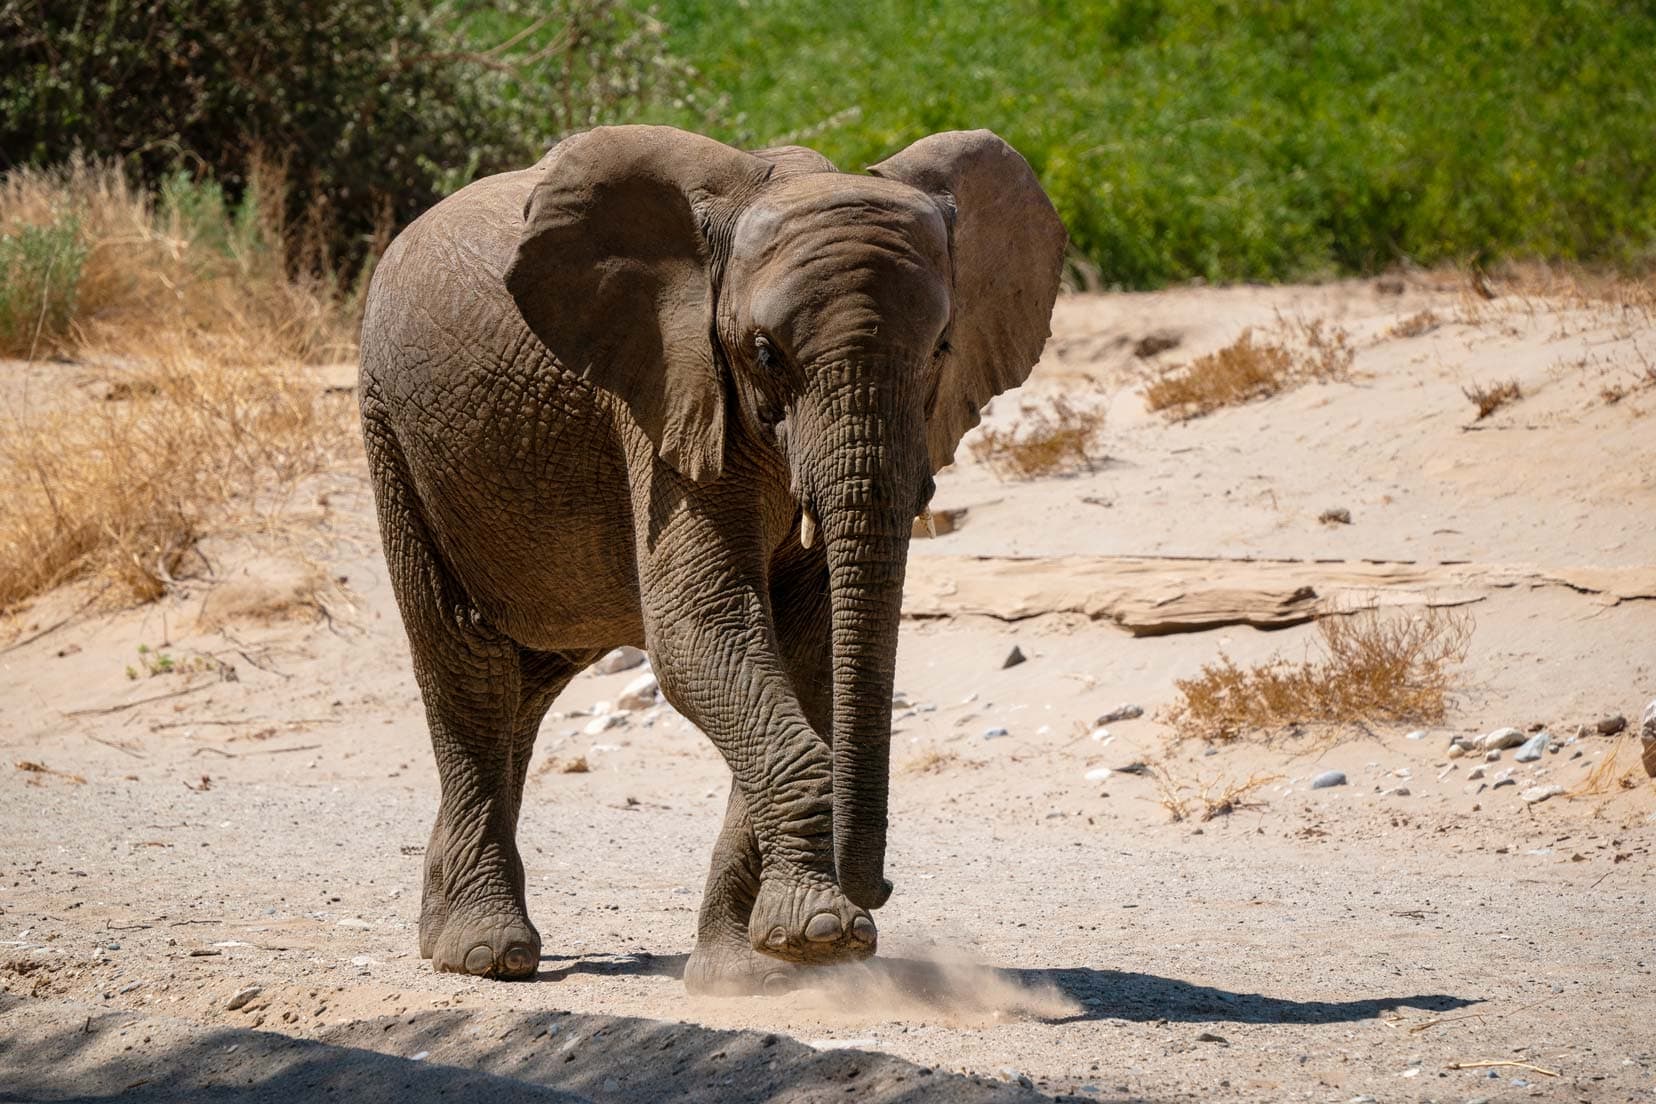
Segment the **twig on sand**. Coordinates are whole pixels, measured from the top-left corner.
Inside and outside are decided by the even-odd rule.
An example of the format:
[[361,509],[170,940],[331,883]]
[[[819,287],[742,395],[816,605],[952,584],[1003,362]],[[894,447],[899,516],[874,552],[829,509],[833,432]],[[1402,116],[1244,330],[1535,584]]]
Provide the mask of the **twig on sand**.
[[270,755],[318,749],[322,747],[321,743],[320,744],[300,745],[282,748],[262,749],[240,753],[241,757],[249,757],[261,755]]
[[215,685],[210,682],[183,689],[111,706],[67,711],[62,716],[69,717],[112,714],[153,702],[177,697],[197,692]]
[[122,752],[135,758],[144,759],[145,757],[142,752],[118,742],[87,733],[89,739],[93,741]]
[[[1445,1024],[1473,1019],[1484,1020],[1493,1015],[1503,1018],[1549,1003],[1551,998],[1545,998],[1503,1013],[1472,1012],[1454,1016],[1433,1018],[1406,1028],[1410,1034],[1416,1034],[1433,1027]],[[1390,1026],[1396,1026],[1396,1021],[1384,1021]]]
[[1551,1077],[1556,1077],[1560,1076],[1559,1072],[1528,1062],[1513,1060],[1489,1060],[1485,1061],[1451,1063],[1444,1068],[1451,1070],[1463,1070],[1500,1067],[1513,1067],[1527,1069]]

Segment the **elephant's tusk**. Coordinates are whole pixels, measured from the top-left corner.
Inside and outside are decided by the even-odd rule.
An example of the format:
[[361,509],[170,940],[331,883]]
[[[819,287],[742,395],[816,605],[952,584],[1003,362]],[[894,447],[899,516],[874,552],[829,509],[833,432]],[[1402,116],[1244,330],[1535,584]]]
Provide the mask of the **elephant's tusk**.
[[817,532],[817,522],[809,508],[802,508],[802,516],[800,530],[800,539],[802,547],[809,549],[815,544]]
[[935,520],[932,512],[928,507],[920,516],[927,531],[930,537],[934,539],[938,536],[937,532]]

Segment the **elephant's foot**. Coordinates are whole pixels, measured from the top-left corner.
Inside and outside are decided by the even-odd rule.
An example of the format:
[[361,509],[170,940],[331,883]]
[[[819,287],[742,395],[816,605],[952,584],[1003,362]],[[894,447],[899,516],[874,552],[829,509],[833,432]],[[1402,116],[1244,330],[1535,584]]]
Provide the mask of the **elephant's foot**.
[[749,939],[753,950],[789,962],[817,965],[862,960],[875,954],[878,932],[869,913],[849,900],[833,883],[807,877],[796,880],[767,876],[763,878],[748,921]]
[[744,943],[704,940],[697,944],[685,967],[684,980],[687,991],[694,996],[730,997],[763,995],[778,996],[802,987],[811,973],[810,969],[758,953]]
[[467,914],[455,912],[448,915],[438,931],[428,935],[423,915],[421,932],[422,956],[430,939],[430,955],[434,970],[501,979],[516,979],[533,977],[540,959],[541,941],[538,932],[525,916],[514,912]]

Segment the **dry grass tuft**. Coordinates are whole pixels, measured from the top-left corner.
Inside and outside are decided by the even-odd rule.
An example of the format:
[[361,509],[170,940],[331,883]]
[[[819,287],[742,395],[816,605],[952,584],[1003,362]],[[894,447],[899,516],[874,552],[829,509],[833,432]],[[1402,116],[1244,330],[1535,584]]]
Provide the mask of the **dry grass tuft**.
[[1507,380],[1487,386],[1477,384],[1462,388],[1463,392],[1476,408],[1477,412],[1474,420],[1482,420],[1503,407],[1522,398],[1521,386],[1514,380]]
[[1222,408],[1266,398],[1307,382],[1347,379],[1354,356],[1348,333],[1339,327],[1326,327],[1322,321],[1288,321],[1279,318],[1275,337],[1256,338],[1253,329],[1244,330],[1234,343],[1161,373],[1148,384],[1144,393],[1149,410],[1167,412],[1174,420],[1188,420]]
[[990,467],[1000,478],[1030,479],[1071,470],[1092,470],[1103,458],[1099,453],[1100,439],[1106,420],[1106,410],[1101,406],[1076,406],[1061,396],[1051,400],[1050,409],[1039,409],[1026,404],[1019,422],[1006,430],[984,425],[970,445],[971,456]]
[[1401,320],[1390,328],[1387,333],[1388,337],[1404,339],[1418,337],[1437,329],[1442,323],[1436,312],[1426,309]]
[[1322,655],[1296,663],[1281,659],[1244,669],[1226,655],[1205,666],[1196,678],[1175,681],[1181,696],[1167,718],[1183,735],[1229,741],[1248,731],[1277,729],[1297,723],[1339,724],[1361,721],[1436,722],[1444,717],[1454,670],[1465,658],[1475,624],[1469,614],[1434,608],[1415,615],[1382,617],[1378,611],[1326,617],[1318,623]]
[[1568,798],[1610,797],[1636,789],[1650,779],[1642,759],[1640,737],[1631,729],[1627,729],[1615,738],[1600,760],[1578,786],[1566,793]]
[[1191,787],[1175,780],[1165,764],[1157,764],[1153,773],[1160,795],[1160,803],[1169,813],[1173,822],[1180,822],[1193,817],[1202,822],[1207,822],[1240,810],[1263,808],[1266,802],[1249,797],[1258,789],[1280,779],[1281,775],[1252,775],[1241,781],[1217,778],[1208,782],[1199,782],[1191,794]]
[[903,764],[904,772],[910,774],[927,774],[942,773],[949,769],[967,764],[957,752],[931,746]]
[[256,171],[243,204],[228,205],[216,187],[176,179],[153,199],[131,188],[117,170],[78,162],[54,171],[17,170],[0,181],[0,234],[6,242],[53,239],[64,249],[31,268],[0,248],[0,353],[86,359],[107,376],[98,390],[60,386],[51,394],[0,412],[0,538],[0,610],[76,576],[95,573],[111,577],[127,596],[149,601],[162,593],[203,531],[238,506],[321,468],[348,437],[348,419],[324,400],[306,365],[355,356],[351,307],[326,281],[289,276],[283,261],[282,189],[275,173]]

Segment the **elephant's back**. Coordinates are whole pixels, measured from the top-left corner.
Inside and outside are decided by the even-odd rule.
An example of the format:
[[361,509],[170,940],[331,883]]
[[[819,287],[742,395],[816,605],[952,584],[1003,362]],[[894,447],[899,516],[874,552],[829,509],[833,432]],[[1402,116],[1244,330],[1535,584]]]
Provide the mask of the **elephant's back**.
[[[397,235],[376,267],[365,302],[362,337],[364,383],[371,380],[385,390],[395,390],[398,376],[417,374],[422,363],[430,370],[438,369],[435,355],[458,343],[500,342],[500,325],[523,324],[503,282],[521,229],[523,208],[535,181],[534,170],[521,170],[480,179],[437,203]],[[474,332],[485,319],[495,319],[493,334]]]

